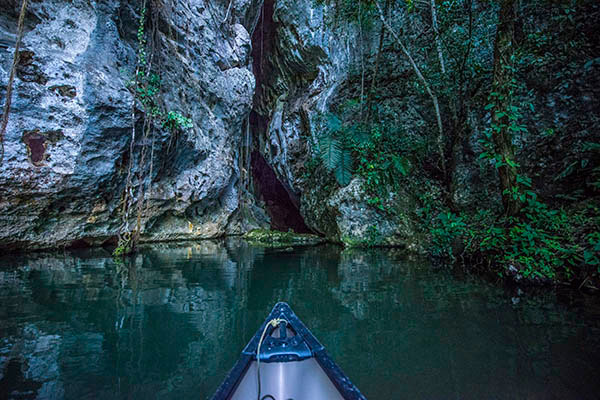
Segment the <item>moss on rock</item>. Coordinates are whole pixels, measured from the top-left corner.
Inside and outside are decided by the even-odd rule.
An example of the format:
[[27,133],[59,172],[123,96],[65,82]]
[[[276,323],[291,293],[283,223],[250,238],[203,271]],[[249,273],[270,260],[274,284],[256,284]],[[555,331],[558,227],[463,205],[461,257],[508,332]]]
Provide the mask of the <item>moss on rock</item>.
[[292,245],[298,246],[299,245],[306,246],[319,244],[324,242],[325,239],[316,235],[310,234],[301,234],[293,232],[285,232],[262,229],[255,229],[245,234],[243,238],[249,242],[256,245],[265,245],[277,247],[286,247]]

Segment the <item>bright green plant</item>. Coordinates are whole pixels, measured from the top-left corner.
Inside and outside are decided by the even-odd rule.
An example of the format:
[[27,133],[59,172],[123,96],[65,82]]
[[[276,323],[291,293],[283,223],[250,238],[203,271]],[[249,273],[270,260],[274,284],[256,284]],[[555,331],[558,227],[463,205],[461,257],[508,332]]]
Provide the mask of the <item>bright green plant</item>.
[[431,248],[433,256],[443,257],[447,257],[456,262],[456,256],[454,248],[456,247],[456,243],[462,241],[465,235],[467,227],[463,217],[448,211],[438,214],[430,228],[430,232],[432,239],[432,244]]
[[353,163],[352,152],[348,136],[348,132],[343,125],[339,117],[331,113],[325,115],[325,128],[318,138],[318,145],[319,157],[327,170],[333,173],[338,183],[343,186],[347,185],[351,181],[353,170]]
[[324,129],[318,137],[318,154],[322,164],[327,170],[332,172],[340,185],[347,185],[354,174],[363,178],[364,187],[368,195],[367,200],[368,204],[382,211],[389,211],[385,205],[385,200],[389,195],[411,171],[412,167],[409,157],[416,150],[414,144],[409,144],[402,131],[379,123],[364,124],[353,120],[358,103],[354,101],[349,101],[342,107],[340,115],[329,113],[323,116]]
[[175,111],[169,111],[163,118],[163,123],[162,121],[163,126],[171,130],[179,129],[181,130],[190,129],[193,127],[193,123],[191,119],[184,116],[179,112]]
[[597,272],[600,272],[600,232],[596,231],[591,233],[586,236],[587,246],[583,253],[584,259],[585,264],[597,267]]

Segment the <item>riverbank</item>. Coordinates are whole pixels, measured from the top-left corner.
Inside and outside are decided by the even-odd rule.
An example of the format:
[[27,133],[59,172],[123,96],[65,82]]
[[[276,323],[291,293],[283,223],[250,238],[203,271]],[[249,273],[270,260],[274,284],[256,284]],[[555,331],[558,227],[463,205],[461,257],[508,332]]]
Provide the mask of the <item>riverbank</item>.
[[[255,229],[243,235],[233,235],[219,238],[196,240],[177,240],[143,241],[139,244],[142,249],[150,246],[171,245],[176,246],[190,244],[190,245],[208,243],[215,241],[242,240],[252,245],[269,248],[292,249],[298,247],[309,247],[329,244],[348,249],[391,249],[405,255],[426,256],[430,258],[434,266],[451,270],[460,273],[472,274],[495,284],[530,291],[543,290],[566,289],[577,292],[582,291],[594,295],[600,295],[600,281],[597,275],[575,276],[558,275],[553,278],[543,277],[533,274],[525,274],[513,264],[509,265],[494,263],[493,258],[486,258],[485,253],[469,254],[463,244],[456,240],[450,243],[454,246],[453,258],[435,251],[434,246],[436,242],[432,241],[427,253],[410,251],[403,246],[381,246],[365,241],[350,243],[329,241],[324,237],[312,234],[302,234],[264,229]],[[5,254],[20,256],[33,253],[40,254],[46,254],[61,251],[95,251],[106,256],[113,256],[117,239],[106,241],[101,245],[91,245],[86,242],[78,242],[69,246],[38,248],[31,250],[21,249],[5,250]],[[122,257],[129,257],[133,255],[126,255]]]

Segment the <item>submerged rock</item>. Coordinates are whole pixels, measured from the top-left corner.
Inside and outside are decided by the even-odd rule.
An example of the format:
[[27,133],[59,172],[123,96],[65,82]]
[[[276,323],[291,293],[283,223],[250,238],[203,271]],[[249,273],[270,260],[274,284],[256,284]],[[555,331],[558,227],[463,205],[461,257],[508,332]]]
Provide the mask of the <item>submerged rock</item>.
[[291,245],[314,245],[325,242],[325,239],[316,235],[308,234],[300,234],[292,232],[285,232],[261,229],[257,229],[249,232],[242,237],[253,244],[259,244],[287,248]]

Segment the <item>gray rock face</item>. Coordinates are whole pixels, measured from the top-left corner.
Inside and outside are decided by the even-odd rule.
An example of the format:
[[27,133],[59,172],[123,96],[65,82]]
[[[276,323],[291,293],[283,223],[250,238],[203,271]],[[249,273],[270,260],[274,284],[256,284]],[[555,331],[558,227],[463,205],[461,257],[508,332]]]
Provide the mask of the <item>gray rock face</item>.
[[[414,225],[411,220],[409,208],[391,217],[369,206],[365,201],[366,195],[360,180],[356,178],[348,187],[340,188],[321,166],[309,172],[307,166],[316,155],[318,134],[325,128],[321,116],[329,110],[332,100],[340,95],[339,90],[348,77],[350,64],[358,62],[358,32],[354,32],[352,26],[344,26],[343,31],[333,27],[331,21],[333,10],[309,0],[277,0],[274,4],[272,18],[274,27],[272,50],[265,54],[267,67],[260,68],[269,72],[268,77],[260,77],[255,100],[255,109],[269,122],[264,132],[260,132],[260,149],[293,196],[300,198],[300,211],[308,226],[335,241],[342,241],[348,244],[372,244],[401,246],[416,250],[420,249]],[[409,193],[392,193],[396,203],[410,208],[411,197]],[[376,40],[374,36],[364,39],[365,43]]]
[[[48,0],[43,2],[30,2],[20,60],[14,86],[12,109],[4,141],[5,156],[0,168],[0,247],[52,247],[70,244],[81,238],[95,244],[115,235],[121,223],[121,203],[129,160],[129,148],[134,120],[138,131],[134,153],[133,183],[139,186],[141,169],[134,167],[139,161],[142,116],[139,103],[132,119],[132,95],[127,85],[135,71],[139,6],[137,1],[76,1]],[[162,3],[148,2],[147,32],[153,30],[155,51],[149,57],[161,79],[160,97],[164,110],[176,111],[193,120],[193,128],[171,133],[159,125],[148,138],[153,160],[152,186],[145,197],[148,203],[143,219],[144,240],[178,239],[214,237],[245,227],[234,220],[240,197],[238,187],[238,156],[243,122],[250,112],[255,81],[249,67],[250,37],[258,0],[214,1],[174,0]],[[0,0],[0,97],[5,98],[8,73],[11,66],[20,1]]]
[[396,208],[393,213],[383,213],[368,205],[365,199],[362,178],[356,177],[347,186],[336,191],[328,201],[329,206],[338,211],[336,218],[337,225],[340,232],[341,240],[348,245],[369,245],[402,247],[413,252],[424,252],[421,238],[418,234],[412,218],[409,213],[414,207],[410,202],[411,196],[407,193],[395,193],[391,192],[385,201],[388,206]]
[[[5,137],[5,157],[0,167],[0,248],[42,248],[76,244],[81,240],[94,245],[116,237],[123,221],[123,201],[130,162],[135,200],[141,201],[140,186],[151,183],[143,198],[142,240],[200,239],[240,233],[266,225],[267,219],[246,190],[244,144],[251,109],[269,122],[253,135],[258,139],[254,146],[272,167],[310,228],[332,239],[359,243],[369,239],[375,223],[381,244],[413,246],[404,239],[414,236],[408,218],[391,218],[366,206],[362,187],[358,181],[342,189],[322,170],[306,173],[316,151],[316,137],[323,128],[320,115],[326,112],[348,74],[349,66],[357,56],[356,33],[338,30],[329,22],[333,11],[311,0],[265,0],[250,0],[212,1],[190,0],[148,1],[146,36],[152,48],[147,57],[161,81],[158,105],[164,112],[177,112],[193,121],[193,128],[170,130],[157,121],[148,137],[143,139],[143,110],[139,100],[135,107],[130,85],[135,72],[140,2],[131,0],[83,1],[46,0],[30,2],[8,127]],[[0,97],[5,98],[8,73],[11,66],[20,1],[0,0]],[[399,204],[410,204],[408,193],[396,193],[407,198]],[[129,219],[130,226],[135,223],[135,206]],[[129,154],[134,126],[133,156]],[[152,159],[151,175],[147,167],[148,158]],[[141,166],[144,147],[146,165]]]

